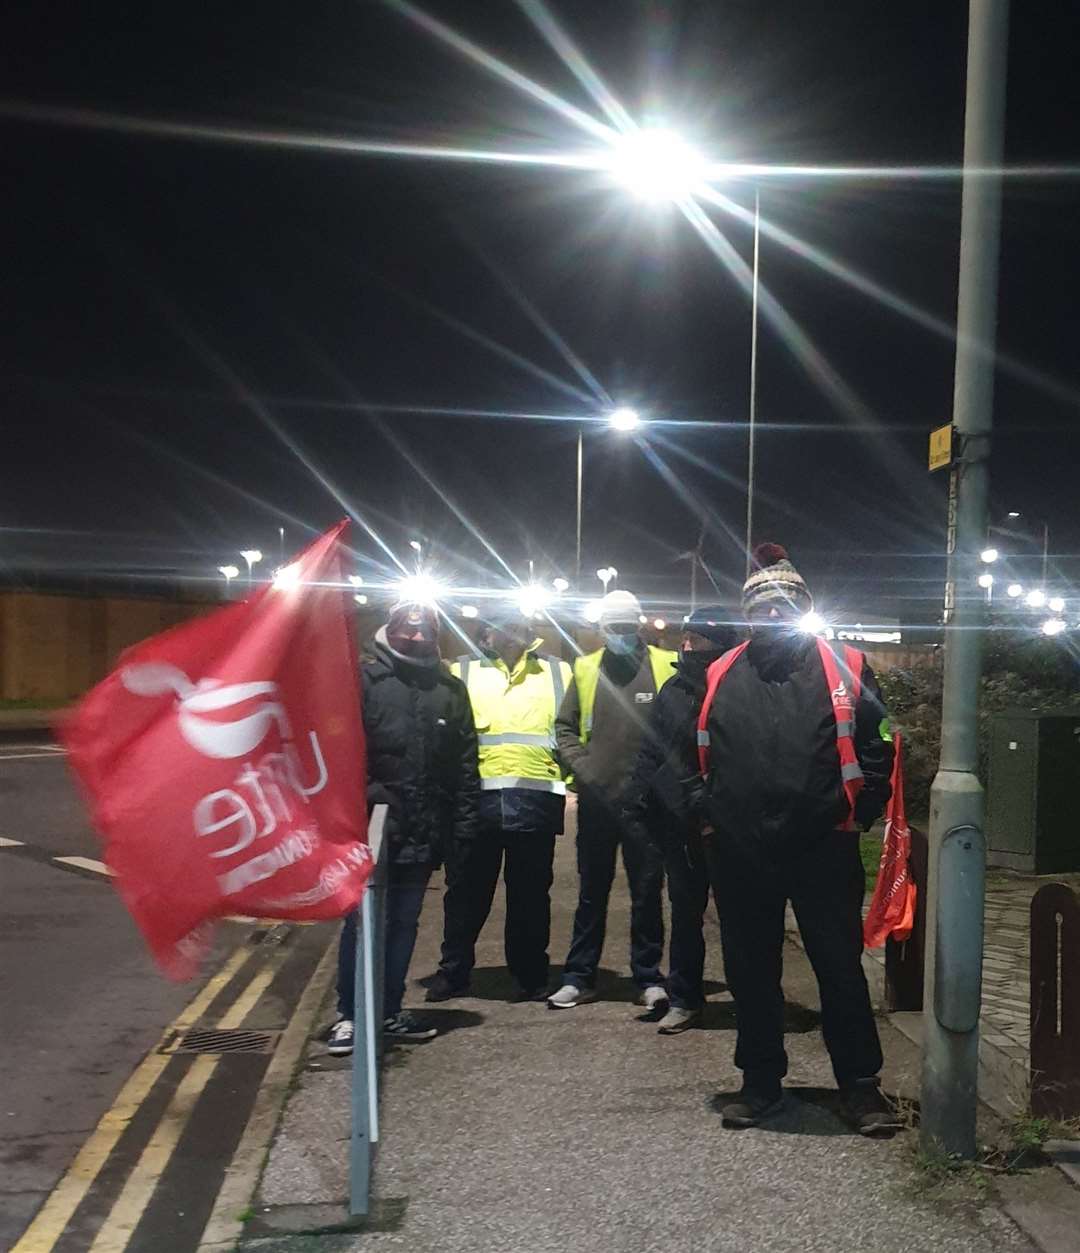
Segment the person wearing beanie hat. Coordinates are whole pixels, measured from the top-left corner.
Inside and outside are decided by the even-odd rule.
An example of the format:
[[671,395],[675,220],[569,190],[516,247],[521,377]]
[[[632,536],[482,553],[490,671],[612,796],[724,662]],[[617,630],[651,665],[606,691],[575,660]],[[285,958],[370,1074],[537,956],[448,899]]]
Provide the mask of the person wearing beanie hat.
[[557,753],[565,771],[575,777],[578,794],[577,847],[580,886],[572,939],[563,972],[563,985],[547,1000],[552,1009],[568,1009],[596,999],[596,982],[605,936],[608,901],[620,845],[631,894],[631,970],[640,991],[639,1001],[653,1017],[667,1009],[667,995],[660,969],[663,948],[662,861],[654,849],[626,835],[623,817],[624,797],[656,696],[674,672],[676,653],[646,645],[641,635],[642,606],[628,591],[613,590],[601,600],[598,624],[605,647],[575,660],[574,677],[556,720]]
[[697,719],[705,693],[707,668],[736,643],[737,633],[730,610],[717,606],[696,609],[684,622],[680,657],[675,675],[658,694],[627,795],[625,821],[635,838],[656,848],[664,860],[671,911],[668,986],[670,1008],[658,1026],[661,1035],[676,1035],[699,1023],[704,1003],[704,970],[705,948],[703,923],[710,887],[702,836],[697,755]]
[[[437,609],[426,603],[396,604],[374,640],[374,659],[361,664],[362,708],[366,747],[368,806],[387,805],[384,833],[388,863],[384,957],[384,1034],[388,1040],[422,1041],[437,1034],[428,1022],[401,1008],[407,975],[415,944],[419,919],[430,875],[445,860],[455,860],[476,837],[480,788],[477,763],[477,738],[469,697],[464,685],[440,664]],[[356,912],[347,916],[339,945],[338,1018],[328,1036],[328,1052],[335,1057],[350,1054],[353,1046]]]
[[721,1110],[725,1126],[753,1126],[781,1109],[787,1061],[783,1039],[782,961],[785,907],[790,900],[819,985],[824,1037],[847,1117],[862,1134],[878,1135],[896,1128],[898,1120],[877,1086],[883,1058],[861,961],[864,877],[858,837],[881,815],[889,798],[893,751],[880,691],[866,658],[854,648],[833,646],[800,628],[799,620],[814,604],[809,588],[781,545],[763,544],[753,552],[753,569],[743,588],[743,608],[751,630],[749,642],[712,665],[698,726],[706,817],[711,830],[706,853],[720,914],[725,973],[735,1002],[738,1025],[735,1063],[743,1072],[743,1090]]

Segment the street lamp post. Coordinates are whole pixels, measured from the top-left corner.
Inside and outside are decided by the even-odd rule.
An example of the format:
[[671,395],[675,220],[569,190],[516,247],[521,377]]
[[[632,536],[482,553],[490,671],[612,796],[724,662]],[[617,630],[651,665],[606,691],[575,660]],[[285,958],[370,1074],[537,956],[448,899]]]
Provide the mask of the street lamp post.
[[754,520],[753,516],[756,458],[756,404],[757,382],[759,259],[760,243],[760,189],[755,187],[752,280],[751,338],[748,420],[747,501],[745,546],[746,550],[745,563],[746,577],[749,578],[751,571]]
[[953,420],[961,452],[952,472],[956,523],[948,555],[946,604],[955,603],[955,613],[946,628],[940,766],[932,787],[927,891],[921,1139],[925,1149],[971,1159],[975,1151],[986,841],[983,829],[983,791],[977,775],[978,753],[977,722],[984,611],[970,592],[986,537],[997,308],[1008,15],[1008,0],[970,0]]
[[245,560],[247,567],[247,585],[250,590],[252,582],[252,567],[263,559],[263,555],[261,551],[256,549],[241,550],[240,556]]
[[234,565],[223,565],[218,568],[220,574],[224,577],[226,584],[226,599],[229,599],[229,590],[232,579],[238,576],[240,570]]

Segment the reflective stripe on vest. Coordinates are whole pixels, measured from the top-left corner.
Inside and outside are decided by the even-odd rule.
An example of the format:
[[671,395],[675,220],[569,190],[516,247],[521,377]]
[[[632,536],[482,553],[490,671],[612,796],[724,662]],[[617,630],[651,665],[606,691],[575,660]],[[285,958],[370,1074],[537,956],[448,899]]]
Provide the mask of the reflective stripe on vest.
[[[855,829],[854,814],[855,802],[865,781],[854,744],[855,710],[861,692],[861,675],[864,662],[863,654],[851,646],[844,646],[842,659],[825,641],[818,639],[816,643],[823,667],[835,719],[841,779],[849,810],[844,830]],[[725,654],[709,667],[706,693],[698,721],[698,747],[700,772],[707,776],[709,764],[709,743],[708,720],[718,687],[749,644],[745,643]]]
[[554,748],[554,737],[550,735],[506,732],[491,734],[487,733],[478,735],[478,745],[502,745],[509,744],[533,746],[548,748]]
[[565,782],[558,780],[546,780],[517,776],[500,776],[489,778],[482,778],[480,784],[482,790],[495,790],[516,788],[548,792],[559,795],[565,795],[567,790]]
[[[605,650],[601,649],[593,653],[577,658],[574,664],[574,675],[578,693],[580,717],[579,735],[582,743],[586,743],[591,735],[596,694],[598,688],[602,658]],[[657,693],[674,674],[679,655],[675,652],[648,645],[648,651],[655,688]]]

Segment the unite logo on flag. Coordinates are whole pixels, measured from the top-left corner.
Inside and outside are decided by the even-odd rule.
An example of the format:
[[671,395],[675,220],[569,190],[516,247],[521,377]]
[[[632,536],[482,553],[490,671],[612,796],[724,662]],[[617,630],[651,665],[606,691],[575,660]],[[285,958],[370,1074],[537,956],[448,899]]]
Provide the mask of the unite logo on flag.
[[357,673],[338,553],[342,525],[317,540],[295,563],[296,578],[140,644],[82,702],[61,731],[86,792],[120,891],[166,973],[184,977],[194,971],[210,919],[230,912],[289,919],[338,917],[354,907],[372,868],[366,837],[365,768]]

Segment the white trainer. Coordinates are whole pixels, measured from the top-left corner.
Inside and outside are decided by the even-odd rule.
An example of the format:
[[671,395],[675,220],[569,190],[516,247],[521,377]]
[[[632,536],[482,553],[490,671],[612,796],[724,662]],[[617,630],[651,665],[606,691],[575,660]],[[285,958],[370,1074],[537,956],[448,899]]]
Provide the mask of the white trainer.
[[567,1009],[596,1000],[596,993],[594,989],[580,989],[574,985],[566,984],[546,999],[550,1009]]
[[646,1012],[650,1014],[658,1014],[669,1009],[669,998],[666,989],[661,986],[654,985],[645,988],[639,997],[637,1003],[645,1008]]
[[327,1041],[327,1052],[332,1056],[348,1056],[353,1052],[354,1030],[354,1021],[343,1018],[336,1022],[331,1029]]

